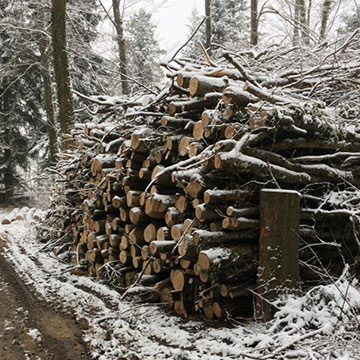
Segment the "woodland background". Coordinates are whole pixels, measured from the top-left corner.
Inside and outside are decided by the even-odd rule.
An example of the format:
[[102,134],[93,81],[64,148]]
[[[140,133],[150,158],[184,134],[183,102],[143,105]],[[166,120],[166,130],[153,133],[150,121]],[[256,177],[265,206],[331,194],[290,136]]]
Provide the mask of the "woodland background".
[[[86,121],[88,108],[78,94],[87,96],[103,94],[109,96],[114,95],[126,98],[139,96],[143,93],[156,93],[160,84],[165,83],[165,77],[159,65],[166,55],[166,51],[160,48],[152,13],[146,10],[151,3],[151,9],[167,6],[168,1],[130,0],[85,0],[80,2],[72,0],[37,0],[2,0],[0,6],[0,188],[2,203],[12,204],[16,195],[40,181],[43,170],[56,163],[60,154],[70,146],[68,135],[75,121]],[[342,36],[348,36],[360,26],[360,8],[356,1],[341,0],[307,1],[302,0],[236,1],[206,0],[203,4],[207,18],[189,43],[181,52],[182,56],[194,59],[203,56],[196,42],[201,40],[210,55],[216,58],[225,49],[256,55],[271,48],[282,54],[296,47],[304,56],[303,62],[305,67],[307,51],[318,44],[320,48]],[[98,49],[103,37],[99,30],[105,22],[112,28],[112,53],[102,54]],[[189,37],[198,27],[202,18],[195,9],[188,21]],[[279,56],[279,68],[283,59]]]

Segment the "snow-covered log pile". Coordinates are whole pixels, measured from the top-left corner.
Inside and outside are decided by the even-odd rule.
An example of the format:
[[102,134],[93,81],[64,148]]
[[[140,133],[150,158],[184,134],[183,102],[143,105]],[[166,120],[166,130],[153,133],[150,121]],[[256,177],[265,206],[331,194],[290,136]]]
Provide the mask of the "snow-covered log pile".
[[36,225],[45,215],[45,211],[38,209],[34,208],[30,208],[26,206],[25,206],[21,208],[15,208],[8,213],[2,216],[0,215],[1,224],[4,225],[8,225],[16,221],[26,221],[31,225]]
[[[360,133],[355,120],[359,118],[360,63],[357,50],[352,50],[351,43],[356,35],[335,50],[330,46],[313,52],[311,67],[307,68],[300,62],[299,49],[290,49],[288,54],[269,50],[260,54],[234,54],[227,52],[217,64],[206,56],[207,63],[194,63],[185,59],[176,59],[164,65],[171,83],[163,92],[126,102],[116,98],[88,97],[97,113],[91,121],[72,130],[76,149],[64,155],[58,166],[59,175],[54,188],[50,209],[38,236],[58,253],[72,248],[74,267],[110,283],[127,295],[137,295],[148,301],[160,301],[180,315],[202,314],[207,318],[223,318],[227,314],[252,316],[253,294],[257,284],[257,267],[259,228],[259,191],[263,188],[295,189],[301,193],[300,257],[302,282],[305,288],[341,274],[345,262],[354,265],[359,248],[357,237],[360,211],[359,193]],[[285,57],[289,68],[281,67]]]

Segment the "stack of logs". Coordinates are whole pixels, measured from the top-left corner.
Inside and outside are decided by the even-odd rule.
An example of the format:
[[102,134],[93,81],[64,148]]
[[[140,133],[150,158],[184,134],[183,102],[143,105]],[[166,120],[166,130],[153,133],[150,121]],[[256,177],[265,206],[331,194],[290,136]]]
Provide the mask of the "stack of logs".
[[32,226],[36,225],[38,221],[44,217],[45,212],[39,209],[34,208],[30,208],[26,206],[25,206],[21,208],[15,208],[10,212],[3,217],[1,219],[1,224],[4,225],[8,225],[16,221],[28,221],[30,226],[31,224]]
[[[62,176],[56,180],[50,210],[39,232],[39,239],[55,246],[55,253],[71,242],[76,268],[109,282],[126,295],[137,295],[147,301],[161,301],[166,307],[185,317],[201,313],[206,319],[223,318],[229,315],[252,315],[253,292],[256,288],[259,232],[259,191],[263,188],[295,189],[301,193],[301,248],[302,280],[304,286],[315,284],[325,277],[342,272],[342,259],[352,263],[357,249],[353,231],[359,207],[355,189],[360,185],[357,167],[360,157],[360,136],[336,125],[318,103],[301,103],[294,97],[280,95],[247,73],[235,55],[223,54],[228,62],[220,66],[187,63],[179,60],[166,65],[173,84],[156,98],[146,97],[149,103],[133,102],[119,105],[105,97],[91,98],[103,109],[100,121],[77,125],[72,134],[77,149],[65,155],[58,167]],[[124,113],[120,116],[113,115],[116,109]]]

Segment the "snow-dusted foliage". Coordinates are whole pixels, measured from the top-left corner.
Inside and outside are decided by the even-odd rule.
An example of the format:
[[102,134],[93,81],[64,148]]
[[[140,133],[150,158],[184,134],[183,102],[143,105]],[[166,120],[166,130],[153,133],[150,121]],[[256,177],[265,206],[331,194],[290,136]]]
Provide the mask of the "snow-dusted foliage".
[[[226,48],[234,50],[239,50],[248,46],[249,40],[249,11],[247,3],[243,1],[229,0],[230,1],[212,0],[211,5],[212,37],[211,39],[213,49],[219,49],[220,51]],[[200,50],[196,43],[200,41],[205,45],[206,41],[205,28],[204,24],[199,30],[184,52],[186,56],[196,57],[201,54]],[[192,34],[201,21],[203,17],[199,15],[195,7],[194,8],[189,19],[189,35]]]
[[237,51],[243,48],[249,43],[249,17],[250,11],[248,5],[248,3],[243,0],[229,0],[225,1],[219,0],[212,0],[212,15],[213,27],[212,31],[213,33],[212,40],[213,44],[217,44],[223,47]]
[[302,0],[298,0],[290,2],[287,0],[277,0],[267,1],[263,0],[258,2],[259,33],[259,44],[270,46],[273,44],[286,43],[296,45],[303,44],[312,45],[330,40],[335,42],[338,38],[339,33],[349,33],[355,30],[359,27],[359,4],[343,1],[313,1],[307,2]]
[[347,268],[345,268],[343,275],[332,283],[325,286],[317,286],[308,291],[304,296],[300,297],[291,296],[278,300],[274,305],[279,309],[275,315],[274,323],[269,330],[275,334],[284,331],[291,335],[298,332],[299,330],[304,331],[304,335],[308,331],[321,330],[325,333],[331,333],[336,326],[341,327],[345,326],[344,330],[351,324],[355,325],[359,321],[360,301],[359,293],[357,289],[358,285],[358,280],[352,280]]
[[34,41],[36,37],[36,32],[33,28],[33,23],[35,12],[30,1],[5,1],[0,2],[0,38],[1,48],[0,57],[1,61],[0,76],[0,183],[4,184],[6,195],[6,201],[11,201],[13,194],[14,188],[20,185],[19,168],[26,170],[28,165],[28,152],[39,138],[44,130],[44,126],[41,121],[40,109],[41,99],[41,90],[40,73],[38,63],[38,51]]
[[[131,16],[127,26],[128,40],[128,45],[129,55],[128,59],[129,63],[129,72],[133,78],[141,84],[146,86],[152,88],[159,84],[162,73],[159,66],[160,57],[164,52],[161,50],[155,34],[155,26],[152,21],[152,14],[142,9],[141,9]],[[133,84],[136,91],[142,88],[139,84]]]
[[88,94],[108,93],[108,83],[111,76],[108,69],[108,65],[106,61],[97,51],[94,45],[99,36],[97,26],[102,20],[99,2],[95,0],[88,0],[82,1],[70,0],[67,5],[67,15],[68,21],[67,25],[68,47],[71,69],[72,85],[74,89],[83,93]]
[[[196,33],[193,38],[191,42],[187,45],[183,52],[184,54],[185,55],[189,57],[194,58],[198,57],[201,53],[199,48],[197,44],[198,40],[205,44],[205,29],[204,24]],[[191,10],[191,14],[188,20],[188,35],[191,36],[196,30],[198,26],[201,22],[203,17],[201,16],[195,7]]]
[[[44,90],[40,48],[39,42],[41,38],[46,39],[45,48],[51,47],[51,28],[50,3],[42,4],[46,20],[42,29],[39,23],[40,1],[29,0],[23,1],[18,0],[12,1],[5,0],[0,3],[0,45],[1,49],[0,86],[0,181],[7,190],[7,197],[11,198],[13,190],[22,183],[19,169],[27,172],[30,158],[36,158],[42,168],[48,164],[48,148],[47,123],[44,107]],[[105,91],[106,87],[104,81],[106,74],[101,57],[93,54],[92,43],[97,35],[96,26],[100,18],[97,14],[94,0],[68,3],[68,18],[69,50],[72,67],[72,79],[74,88],[82,92],[96,93]]]

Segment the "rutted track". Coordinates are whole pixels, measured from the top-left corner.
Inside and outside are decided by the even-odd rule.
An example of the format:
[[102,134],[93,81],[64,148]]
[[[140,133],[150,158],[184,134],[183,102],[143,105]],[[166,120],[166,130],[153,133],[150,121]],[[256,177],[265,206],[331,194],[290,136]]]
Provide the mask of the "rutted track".
[[[5,228],[0,227],[0,294],[0,360],[45,360],[90,359],[89,349],[93,360],[164,360],[168,359],[217,360],[229,360],[245,358],[281,359],[285,358],[320,359],[333,351],[333,359],[360,360],[358,326],[340,294],[348,294],[348,302],[353,309],[360,309],[359,290],[349,284],[346,280],[318,289],[317,293],[306,294],[296,301],[292,300],[282,308],[282,313],[295,318],[285,326],[282,316],[267,324],[256,323],[226,328],[215,328],[201,322],[186,321],[167,314],[159,306],[139,304],[133,301],[122,301],[117,292],[85,276],[73,276],[69,271],[74,264],[63,263],[47,252],[42,251],[42,245],[35,240],[35,229],[23,222],[15,222]],[[309,302],[309,298],[331,298],[332,303],[337,305],[330,308],[314,301]],[[310,342],[307,335],[314,326],[310,320],[314,318],[318,319],[319,325],[310,335],[318,334]],[[335,313],[331,309],[340,310],[344,315]],[[304,324],[298,329],[298,323]]]
[[51,307],[39,298],[33,290],[29,288],[15,272],[4,257],[0,253],[0,359],[9,360],[39,359],[44,360],[81,360],[90,359],[88,348],[82,338],[82,330],[80,325],[76,323],[75,319],[62,313],[55,308]]

